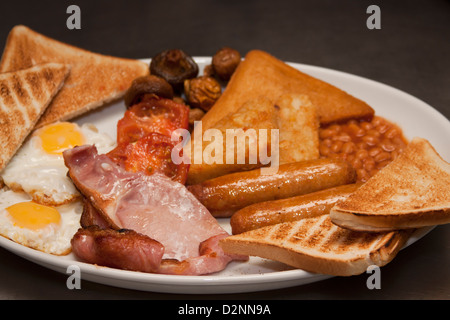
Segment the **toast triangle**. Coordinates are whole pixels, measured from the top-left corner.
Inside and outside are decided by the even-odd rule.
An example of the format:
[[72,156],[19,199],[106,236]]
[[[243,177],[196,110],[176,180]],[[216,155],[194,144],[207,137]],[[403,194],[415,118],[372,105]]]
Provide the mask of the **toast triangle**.
[[357,232],[341,228],[333,224],[328,214],[320,216],[302,219],[297,221],[283,223],[272,225],[230,236],[219,242],[225,253],[232,254],[240,254],[265,258],[281,262],[290,266],[311,272],[336,276],[349,276],[361,274],[366,271],[369,266],[384,266],[392,260],[410,237],[412,231],[400,231],[384,233],[371,233]]
[[274,102],[282,95],[294,93],[308,96],[312,104],[316,106],[319,120],[322,125],[353,119],[369,119],[373,117],[374,111],[367,103],[328,83],[302,72],[264,51],[258,50],[251,50],[246,55],[233,74],[226,88],[220,97],[202,119],[203,130],[213,128],[215,123],[230,113],[235,112],[245,101],[263,95]]
[[71,119],[97,107],[122,97],[130,85],[132,80],[149,72],[148,65],[141,61],[108,56],[95,53],[55,40],[38,33],[23,25],[17,25],[10,31],[0,64],[0,72],[15,71],[28,68],[36,64],[52,62],[67,64],[71,66],[71,71],[63,87],[52,102],[37,124],[37,128],[55,121],[63,121]]
[[0,73],[0,147],[2,151],[0,154],[0,171],[4,169],[7,164],[20,147],[28,135],[34,128],[37,122],[54,97],[63,85],[64,81],[69,73],[70,67],[63,64],[49,63],[47,64],[37,65],[30,68],[14,72]]
[[331,209],[330,214],[332,221],[336,224],[346,228],[362,231],[386,231],[399,229],[416,228],[450,223],[450,164],[443,160],[427,139],[415,137],[408,145],[403,152],[392,162],[381,170],[356,191]]
[[[197,139],[200,143],[193,142],[183,151],[191,157],[191,163],[187,180],[187,184],[195,184],[230,173],[255,169],[263,166],[264,159],[260,156],[259,146],[263,140],[260,130],[263,129],[267,133],[265,146],[266,150],[266,154],[270,154],[272,140],[271,137],[271,129],[278,129],[278,123],[276,113],[276,108],[272,102],[263,96],[259,96],[254,99],[247,101],[233,113],[229,114],[223,118],[216,124],[214,129],[222,134],[223,140],[218,146],[222,146],[215,151],[216,138],[210,140],[214,142],[202,142],[203,137],[198,127],[195,128],[192,136],[192,141]],[[236,138],[229,139],[228,134],[232,130],[236,130]],[[236,153],[242,152],[243,158],[240,162]],[[228,150],[232,150],[230,159],[228,159]],[[208,149],[215,150],[211,152],[207,152]],[[218,159],[213,159],[212,153]],[[251,161],[252,156],[254,161]]]

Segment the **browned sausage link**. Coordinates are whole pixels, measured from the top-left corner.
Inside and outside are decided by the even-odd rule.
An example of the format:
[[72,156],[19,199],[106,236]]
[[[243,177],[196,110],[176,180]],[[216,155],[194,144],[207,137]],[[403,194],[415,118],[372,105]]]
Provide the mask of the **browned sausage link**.
[[243,208],[234,213],[230,220],[230,224],[232,228],[232,233],[236,234],[274,224],[299,220],[305,218],[328,214],[330,210],[337,202],[346,197],[357,189],[362,183],[354,183],[335,187],[307,194],[284,199],[263,202],[251,205]]
[[286,198],[309,193],[345,184],[354,183],[356,178],[355,170],[348,162],[338,159],[324,158],[280,165],[276,174],[262,175],[260,169],[230,174],[208,180],[196,185],[187,187],[214,216],[229,216],[237,210],[252,204],[267,201]]

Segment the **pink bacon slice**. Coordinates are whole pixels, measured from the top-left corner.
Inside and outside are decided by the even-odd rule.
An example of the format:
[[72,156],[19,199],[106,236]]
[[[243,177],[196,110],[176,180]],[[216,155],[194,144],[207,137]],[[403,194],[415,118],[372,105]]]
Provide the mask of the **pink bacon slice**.
[[218,244],[218,240],[229,235],[203,205],[189,192],[185,186],[163,175],[156,173],[150,176],[137,172],[129,172],[118,166],[107,155],[99,155],[95,146],[86,145],[63,152],[65,163],[69,170],[68,174],[76,186],[108,223],[115,229],[129,229],[146,236],[160,243],[165,248],[159,268],[153,272],[172,274],[190,274],[194,275],[211,273],[223,270],[231,260],[246,260],[247,257],[226,255]]

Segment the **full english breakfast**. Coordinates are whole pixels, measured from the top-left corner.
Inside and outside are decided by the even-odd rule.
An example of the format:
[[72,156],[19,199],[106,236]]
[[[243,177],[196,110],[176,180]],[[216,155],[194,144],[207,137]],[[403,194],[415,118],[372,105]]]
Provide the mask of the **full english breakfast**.
[[[371,265],[383,266],[392,260],[417,228],[450,222],[448,185],[450,181],[450,165],[440,157],[428,141],[422,138],[406,139],[399,126],[380,116],[365,102],[333,85],[313,77],[263,51],[252,50],[242,57],[236,50],[227,47],[217,50],[203,71],[189,54],[180,49],[164,50],[154,56],[149,62],[101,55],[54,40],[23,26],[15,26],[9,34],[0,64],[1,107],[0,206],[0,234],[22,245],[54,255],[73,254],[78,260],[105,267],[160,274],[185,275],[205,275],[222,271],[231,263],[246,263],[252,255],[311,272],[342,276],[361,274]],[[72,119],[123,97],[124,112],[116,124],[116,138],[112,139],[92,124],[77,125]],[[218,222],[229,218],[231,234]]]

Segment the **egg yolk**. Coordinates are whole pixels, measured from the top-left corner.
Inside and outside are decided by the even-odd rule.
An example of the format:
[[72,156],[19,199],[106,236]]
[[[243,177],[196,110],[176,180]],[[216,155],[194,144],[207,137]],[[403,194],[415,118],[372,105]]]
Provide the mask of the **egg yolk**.
[[73,123],[66,122],[62,122],[46,126],[40,131],[39,136],[41,140],[43,150],[47,153],[60,155],[65,150],[76,146],[80,146],[84,144],[84,138],[83,134],[79,131],[77,125]]
[[49,224],[54,223],[59,224],[61,219],[61,215],[55,208],[39,204],[32,201],[27,202],[23,202],[15,204],[6,208],[16,226],[33,230],[37,230],[43,228]]

